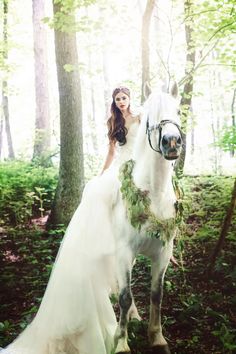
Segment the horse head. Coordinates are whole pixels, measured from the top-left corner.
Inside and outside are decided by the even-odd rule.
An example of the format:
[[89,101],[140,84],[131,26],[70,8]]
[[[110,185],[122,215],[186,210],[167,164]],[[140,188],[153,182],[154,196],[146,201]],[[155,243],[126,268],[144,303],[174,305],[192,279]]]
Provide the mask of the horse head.
[[178,113],[178,104],[176,98],[176,92],[171,90],[171,94],[161,92],[157,91],[157,92],[154,91],[149,97],[144,106],[144,118],[146,126],[146,132],[151,149],[160,154],[167,160],[176,160],[180,155],[182,147],[183,142],[182,133],[180,127],[180,119]]

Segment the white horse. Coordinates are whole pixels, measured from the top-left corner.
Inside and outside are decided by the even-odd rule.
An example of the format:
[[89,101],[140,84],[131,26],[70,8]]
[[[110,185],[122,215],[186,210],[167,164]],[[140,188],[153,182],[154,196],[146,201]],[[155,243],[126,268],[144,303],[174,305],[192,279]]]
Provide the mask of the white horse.
[[176,219],[178,212],[178,203],[172,181],[173,161],[179,157],[182,146],[182,137],[176,101],[172,95],[164,93],[152,93],[144,105],[144,114],[139,128],[134,151],[134,159],[125,163],[121,168],[120,178],[121,182],[121,192],[115,205],[113,215],[113,224],[115,235],[117,251],[116,257],[118,272],[120,317],[119,323],[115,336],[116,349],[114,353],[129,353],[130,349],[127,342],[127,326],[129,319],[136,311],[130,285],[132,268],[136,254],[142,254],[150,257],[152,264],[151,297],[149,327],[148,332],[150,344],[155,353],[170,353],[168,345],[162,334],[161,317],[161,306],[164,276],[172,254],[174,238],[177,230]]
[[[130,287],[132,265],[137,254],[142,253],[150,257],[152,262],[151,307],[150,311],[149,336],[151,346],[168,354],[168,346],[162,334],[160,313],[161,305],[163,278],[172,253],[173,239],[176,233],[176,218],[177,210],[176,197],[172,183],[173,162],[180,154],[182,141],[176,102],[172,96],[164,93],[155,94],[153,93],[146,102],[142,121],[139,127],[135,122],[129,129],[127,143],[122,147],[119,163],[101,176],[96,177],[88,183],[84,191],[82,200],[69,225],[57,256],[49,282],[39,309],[34,319],[20,335],[7,347],[0,352],[4,354],[110,354],[115,336],[116,347],[115,352],[126,353],[130,351],[127,342],[127,325],[129,318],[137,314]],[[109,297],[111,288],[116,284],[116,279],[119,287],[120,320],[118,326]],[[120,165],[124,161],[121,167],[120,182],[117,178],[116,167]],[[133,149],[133,141],[136,141],[133,160],[127,160]]]

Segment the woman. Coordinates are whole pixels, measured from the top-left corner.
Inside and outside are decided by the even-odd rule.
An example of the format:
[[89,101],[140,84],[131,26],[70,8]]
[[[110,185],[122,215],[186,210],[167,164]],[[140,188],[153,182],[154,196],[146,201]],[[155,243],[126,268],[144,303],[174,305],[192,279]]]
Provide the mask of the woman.
[[[110,166],[114,158],[116,147],[117,144],[121,146],[125,145],[127,142],[126,136],[130,127],[134,123],[140,123],[140,116],[134,117],[130,110],[130,92],[128,88],[124,87],[119,87],[114,90],[112,95],[113,101],[111,105],[111,116],[108,121],[108,128],[109,148],[107,157],[102,172]],[[131,145],[130,141],[128,145]],[[131,158],[128,155],[127,158]]]
[[[133,117],[130,111],[130,91],[124,87],[119,87],[113,91],[113,101],[111,107],[111,116],[108,123],[109,148],[102,175],[94,178],[86,185],[81,202],[74,215],[68,227],[54,265],[47,288],[38,311],[32,322],[14,342],[0,352],[3,354],[109,354],[113,346],[113,340],[116,327],[116,318],[109,297],[111,290],[116,288],[115,249],[115,241],[113,237],[112,222],[112,207],[116,202],[119,190],[119,182],[117,176],[117,169],[124,160],[131,157],[133,143],[139,122],[139,117]],[[121,150],[115,159],[115,150]],[[113,168],[111,166],[114,159]]]

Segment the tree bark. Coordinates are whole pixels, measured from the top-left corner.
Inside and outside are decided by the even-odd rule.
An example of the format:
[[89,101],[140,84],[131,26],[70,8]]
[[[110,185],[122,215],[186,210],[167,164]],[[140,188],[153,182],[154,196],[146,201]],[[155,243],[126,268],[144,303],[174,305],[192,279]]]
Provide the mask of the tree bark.
[[[236,125],[235,118],[235,109],[234,105],[235,107],[236,93],[236,89],[234,89],[232,102],[231,105],[231,115],[232,127],[233,129]],[[234,147],[232,145],[230,152],[231,157],[234,157],[235,153]]]
[[[55,32],[55,46],[57,70],[59,94],[60,112],[60,156],[59,179],[50,218],[49,219],[49,224],[54,226],[60,224],[67,225],[71,218],[80,201],[84,184],[83,150],[82,127],[82,108],[81,91],[76,40],[76,33],[72,32],[63,32],[57,29]],[[54,15],[61,10],[60,5],[54,3],[53,7]],[[68,71],[65,70],[65,64],[69,64],[71,69]],[[70,13],[71,21],[74,21],[74,13]]]
[[[14,159],[15,157],[13,146],[11,131],[10,123],[9,110],[8,89],[8,83],[6,79],[4,79],[2,85],[2,102],[3,112],[5,123],[5,129],[7,138],[8,150],[8,155],[9,159]],[[8,0],[4,0],[3,3],[3,12],[4,16],[3,27],[4,52],[3,54],[4,60],[8,60],[8,27],[7,29],[8,23]]]
[[1,114],[0,117],[0,162],[1,160],[2,153],[3,143],[3,114]]
[[208,274],[211,274],[216,261],[217,257],[220,252],[222,248],[228,233],[228,231],[230,227],[233,215],[236,205],[236,179],[235,177],[234,186],[232,192],[231,201],[229,207],[225,216],[223,224],[219,238],[210,259],[210,263],[208,269]]
[[150,59],[149,40],[149,36],[151,20],[152,15],[155,4],[155,0],[147,0],[146,8],[142,19],[142,78],[141,99],[141,103],[143,103],[151,92],[150,87]]
[[102,51],[103,68],[104,84],[104,93],[105,111],[105,120],[107,120],[111,113],[110,111],[111,101],[111,89],[110,78],[108,68],[109,63],[107,50],[106,50],[105,46],[103,46]]
[[[213,68],[209,74],[209,81],[210,107],[211,111],[210,112],[210,117],[212,134],[214,149],[214,154],[213,165],[214,173],[217,174],[218,172],[218,149],[216,145],[217,136],[218,130],[216,122],[216,114],[214,110],[214,93],[216,85],[216,75],[214,67]],[[211,54],[212,58],[212,62],[214,63],[214,53],[212,52]]]
[[91,103],[91,110],[88,118],[89,120],[90,129],[91,133],[91,140],[94,154],[96,154],[98,150],[98,143],[97,138],[98,134],[97,133],[96,114],[96,104],[94,87],[93,78],[93,69],[92,52],[90,46],[88,49],[88,58],[89,78],[90,85]]
[[47,44],[47,34],[42,21],[45,16],[45,8],[44,0],[32,0],[32,13],[33,27],[34,49],[35,82],[36,115],[35,126],[35,136],[33,158],[41,158],[42,163],[44,159],[50,148],[50,118],[49,99],[48,76]]
[[[187,51],[186,49],[186,54],[185,75],[189,77],[184,85],[181,101],[180,104],[181,109],[182,123],[183,128],[187,128],[187,121],[191,113],[192,117],[191,107],[192,103],[193,87],[193,75],[195,64],[195,45],[193,37],[193,23],[188,20],[185,23],[185,32]],[[177,165],[177,172],[179,175],[183,173],[186,153],[186,131],[183,135],[184,142],[180,158]],[[184,4],[184,8],[185,18],[189,18],[189,16],[192,12],[193,0],[185,0]]]

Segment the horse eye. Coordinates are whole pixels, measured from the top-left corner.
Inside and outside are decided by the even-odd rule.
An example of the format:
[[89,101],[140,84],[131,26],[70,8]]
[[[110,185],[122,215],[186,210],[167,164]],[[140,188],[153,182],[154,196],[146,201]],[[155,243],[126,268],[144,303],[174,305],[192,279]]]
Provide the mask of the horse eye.
[[168,139],[168,137],[167,139],[164,135],[162,139],[162,144],[164,145],[168,145],[168,141],[169,143]]

